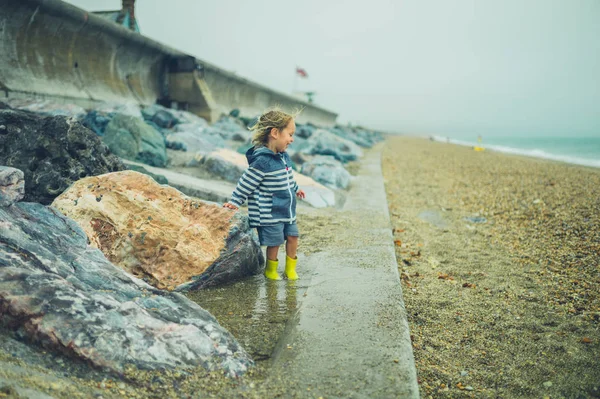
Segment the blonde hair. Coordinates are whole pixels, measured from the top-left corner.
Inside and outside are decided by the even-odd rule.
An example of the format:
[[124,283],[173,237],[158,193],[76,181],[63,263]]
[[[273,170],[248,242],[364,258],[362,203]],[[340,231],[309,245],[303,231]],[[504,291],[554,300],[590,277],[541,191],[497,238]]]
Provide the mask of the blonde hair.
[[276,128],[282,131],[302,110],[297,110],[290,114],[285,112],[278,107],[273,107],[268,109],[260,116],[255,124],[248,129],[253,132],[252,143],[256,146],[267,146],[271,129]]

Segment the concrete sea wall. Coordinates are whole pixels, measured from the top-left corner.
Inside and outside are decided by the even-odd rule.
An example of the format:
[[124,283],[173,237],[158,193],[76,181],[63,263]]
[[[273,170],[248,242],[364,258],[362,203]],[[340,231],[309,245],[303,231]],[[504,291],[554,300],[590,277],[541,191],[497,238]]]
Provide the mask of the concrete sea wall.
[[322,108],[252,82],[211,64],[133,32],[101,17],[58,0],[0,0],[0,97],[42,97],[57,101],[74,103],[86,107],[98,102],[129,102],[144,105],[158,103],[191,111],[213,122],[222,114],[238,108],[243,116],[254,116],[267,107],[277,104],[287,108],[304,108],[300,121],[326,126],[334,125],[337,114]]

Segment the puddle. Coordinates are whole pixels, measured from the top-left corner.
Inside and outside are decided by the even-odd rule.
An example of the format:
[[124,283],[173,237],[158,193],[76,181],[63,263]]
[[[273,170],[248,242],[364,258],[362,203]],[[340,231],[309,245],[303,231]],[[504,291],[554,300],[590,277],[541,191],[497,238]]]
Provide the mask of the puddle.
[[197,303],[212,314],[224,328],[230,331],[257,363],[269,360],[289,321],[293,319],[296,314],[300,299],[306,291],[307,287],[303,280],[291,281],[285,280],[275,281],[267,280],[261,274],[225,286],[204,289],[188,293],[187,297]]
[[441,229],[445,229],[448,228],[448,223],[444,219],[440,212],[433,210],[426,210],[418,213],[418,218],[431,224]]

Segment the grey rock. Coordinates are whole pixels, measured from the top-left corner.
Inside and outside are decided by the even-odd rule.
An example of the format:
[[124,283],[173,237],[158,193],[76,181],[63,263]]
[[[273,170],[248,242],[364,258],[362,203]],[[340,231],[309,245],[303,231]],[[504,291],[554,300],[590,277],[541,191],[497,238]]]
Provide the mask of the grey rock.
[[94,106],[94,108],[88,111],[86,115],[78,120],[86,127],[95,132],[98,136],[103,136],[108,124],[117,114],[126,115],[142,120],[142,115],[140,108],[137,104],[123,103],[125,104],[109,103],[102,103]]
[[301,172],[306,175],[312,178],[318,182],[328,187],[335,189],[347,189],[351,180],[351,174],[344,168],[343,164],[331,156],[317,156],[306,162],[303,163]]
[[187,145],[184,143],[180,141],[176,140],[171,141],[167,140],[165,140],[165,144],[167,149],[172,149],[170,150],[178,151],[187,152]]
[[191,130],[172,133],[166,136],[166,140],[169,142],[178,142],[183,144],[186,146],[187,152],[204,154],[208,154],[218,148],[224,148],[226,145],[224,139],[219,135],[211,134],[206,128],[194,129],[192,128]]
[[161,128],[171,128],[181,122],[177,117],[172,111],[172,110],[157,104],[153,104],[153,105],[143,108],[141,112],[144,120],[152,122]]
[[297,124],[296,125],[296,131],[295,136],[306,139],[310,138],[310,137],[316,129],[314,126],[306,124],[307,125]]
[[202,158],[201,163],[202,167],[207,171],[227,181],[236,183],[242,175],[247,167],[247,165],[240,162],[236,162],[230,159],[224,158],[219,151],[210,153]]
[[335,193],[330,189],[323,186],[319,187],[303,185],[299,183],[300,187],[304,190],[306,194],[306,198],[302,200],[302,201],[315,208],[322,208],[335,206],[336,202]]
[[200,289],[230,283],[252,275],[261,274],[264,270],[265,259],[261,250],[256,231],[249,226],[248,217],[237,212],[233,220],[227,239],[225,248],[215,262],[203,273],[195,278],[190,282],[182,284],[176,287],[175,291],[187,291]]
[[164,167],[167,162],[165,140],[161,133],[139,119],[127,115],[117,114],[108,124],[102,139],[114,154],[124,158],[145,163],[153,166]]
[[9,206],[23,198],[25,193],[25,185],[24,174],[21,170],[10,167],[0,166],[0,207]]
[[87,176],[92,176],[126,169],[121,161],[103,144],[98,136],[73,119],[62,116],[44,117],[28,112],[10,109],[0,103],[0,125],[6,126],[6,132],[0,135],[0,164],[22,170],[24,174],[26,191],[24,201],[48,204],[75,181]]
[[100,136],[103,136],[105,131],[106,127],[112,118],[112,115],[102,113],[95,110],[90,110],[80,122],[87,128],[91,130]]
[[469,217],[464,217],[463,219],[466,221],[477,224],[484,223],[488,222],[486,221],[488,220],[484,217],[475,216],[471,216]]
[[353,142],[362,147],[370,148],[375,144],[379,142],[384,140],[384,135],[378,132],[371,131],[360,128],[346,127],[340,126],[336,126],[336,127],[329,129],[329,131],[345,139]]
[[157,113],[162,112],[164,116],[166,112],[169,116],[168,117],[173,119],[174,123],[171,127],[175,126],[182,124],[192,124],[196,125],[200,127],[208,127],[208,122],[204,119],[190,112],[176,109],[168,108],[156,104],[150,107],[147,107],[142,111],[143,115],[146,120],[152,120]]
[[222,118],[212,125],[211,129],[219,133],[224,139],[229,140],[241,141],[243,142],[249,139],[252,133],[247,129],[243,123],[232,117],[227,116]]
[[306,147],[295,150],[312,155],[331,155],[341,162],[353,161],[361,157],[363,153],[360,147],[353,142],[345,139],[323,129],[317,129],[311,136]]
[[202,366],[209,370],[222,370],[233,376],[242,374],[253,364],[248,355],[232,336],[206,311],[180,294],[161,291],[132,276],[110,263],[98,249],[87,246],[87,236],[77,224],[54,209],[40,204],[20,202],[10,207],[0,208],[0,218],[6,228],[0,229],[0,322],[6,329],[49,350],[56,351],[85,361],[98,368],[120,375],[129,364],[141,369],[190,368]]
[[297,153],[301,153],[306,152],[305,150],[309,148],[311,144],[311,140],[309,139],[294,136],[294,140],[292,144],[288,147],[288,150],[287,150],[291,157]]
[[300,152],[295,152],[291,155],[291,159],[295,166],[296,165],[303,165],[304,163],[309,161],[310,157],[310,156],[307,155]]

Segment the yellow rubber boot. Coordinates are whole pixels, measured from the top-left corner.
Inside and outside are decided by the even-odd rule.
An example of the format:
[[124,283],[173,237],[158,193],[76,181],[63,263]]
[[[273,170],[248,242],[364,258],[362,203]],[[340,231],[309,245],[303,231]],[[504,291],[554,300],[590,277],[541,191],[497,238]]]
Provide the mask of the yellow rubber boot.
[[286,256],[286,260],[285,273],[286,277],[290,280],[296,280],[299,278],[296,272],[297,256],[295,259],[291,258],[288,256]]
[[278,275],[277,270],[278,264],[278,260],[271,260],[267,259],[266,264],[265,272],[264,274],[268,279],[275,280],[281,280],[281,277]]

